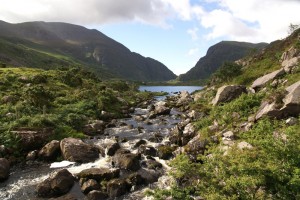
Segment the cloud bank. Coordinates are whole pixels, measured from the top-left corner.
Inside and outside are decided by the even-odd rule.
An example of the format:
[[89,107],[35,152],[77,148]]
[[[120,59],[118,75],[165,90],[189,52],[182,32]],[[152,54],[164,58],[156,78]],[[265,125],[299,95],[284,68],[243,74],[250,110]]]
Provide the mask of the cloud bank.
[[300,0],[248,0],[246,1],[230,0],[129,0],[109,1],[111,0],[32,0],[1,0],[0,15],[1,20],[12,22],[37,21],[61,21],[84,25],[99,25],[111,23],[119,23],[130,22],[148,24],[165,28],[173,27],[172,21],[176,20],[187,21],[195,21],[198,27],[193,26],[186,32],[195,40],[200,37],[200,33],[205,34],[203,37],[208,40],[219,39],[226,39],[247,41],[254,42],[265,41],[269,42],[286,36],[289,23],[300,24],[299,12],[300,8]]

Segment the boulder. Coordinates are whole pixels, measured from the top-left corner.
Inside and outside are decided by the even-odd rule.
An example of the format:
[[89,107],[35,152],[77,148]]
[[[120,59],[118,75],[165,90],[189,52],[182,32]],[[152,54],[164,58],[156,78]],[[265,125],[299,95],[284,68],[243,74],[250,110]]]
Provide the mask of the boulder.
[[69,161],[83,163],[92,162],[99,158],[99,149],[92,145],[83,142],[82,140],[73,138],[64,138],[60,143],[60,147],[62,155],[65,159]]
[[31,151],[27,154],[26,159],[28,161],[32,161],[36,159],[38,154],[38,151],[36,150],[32,151]]
[[265,102],[262,103],[261,106],[256,115],[256,120],[260,119],[263,116],[268,116],[270,117],[279,119],[287,117],[293,116],[297,117],[300,113],[300,81],[299,81],[286,88],[286,90],[288,93],[282,100],[284,104],[283,106],[279,105],[275,105],[277,104],[275,102],[271,103]]
[[116,152],[117,150],[121,148],[119,144],[119,143],[116,142],[116,143],[111,144],[107,146],[107,155],[109,156],[113,156]]
[[104,180],[111,180],[111,179],[119,177],[120,171],[119,169],[115,169],[101,168],[88,168],[90,169],[86,169],[82,170],[78,175],[77,173],[77,177],[81,178],[92,179],[96,180],[96,181],[100,182]]
[[48,143],[39,151],[38,156],[43,159],[49,160],[54,159],[57,157],[60,152],[60,142],[57,140],[52,140],[52,141]]
[[265,84],[282,75],[285,74],[285,70],[284,69],[280,69],[275,71],[271,73],[270,73],[258,78],[258,79],[255,80],[251,86],[251,88],[252,88],[256,91],[257,91],[264,86],[265,86]]
[[228,131],[224,133],[223,134],[223,139],[226,140],[234,140],[235,137],[233,132],[232,131]]
[[171,111],[171,109],[167,107],[162,105],[157,105],[159,106],[155,106],[154,114],[157,115],[169,115]]
[[155,170],[160,169],[163,167],[161,163],[157,162],[156,160],[148,159],[144,161],[143,161],[141,165],[146,168]]
[[143,145],[139,146],[138,151],[138,153],[150,156],[155,156],[157,155],[157,151],[154,147],[150,146]]
[[120,168],[123,169],[135,171],[139,169],[140,167],[140,162],[141,156],[140,154],[136,154],[130,153],[130,151],[122,149],[119,149],[114,156],[112,160],[112,161],[115,166]]
[[81,189],[81,191],[85,194],[86,194],[93,190],[97,190],[100,189],[100,186],[97,181],[93,179],[90,179],[86,181],[82,184]]
[[142,168],[138,171],[138,175],[139,173],[143,179],[144,180],[146,184],[150,184],[158,181],[159,177],[163,174],[158,170],[157,169],[155,170],[151,170]]
[[8,178],[9,177],[10,165],[9,161],[8,160],[4,158],[0,158],[0,182]]
[[72,175],[67,169],[63,169],[55,174],[53,177],[50,177],[45,180],[37,185],[36,190],[38,196],[41,197],[53,197],[60,196],[67,193],[72,187],[74,183],[75,178]]
[[50,198],[49,200],[77,200],[79,199],[75,196],[77,195],[71,194],[67,194],[59,197]]
[[254,147],[252,145],[244,141],[240,142],[237,144],[237,146],[238,148],[242,150],[245,149],[251,149]]
[[84,126],[83,131],[86,135],[95,136],[93,135],[102,134],[104,133],[105,126],[106,128],[106,123],[104,121],[100,120],[93,120],[91,121],[87,124]]
[[44,128],[40,129],[36,128],[19,128],[19,129],[12,131],[11,132],[17,136],[19,139],[20,137],[20,144],[22,144],[21,148],[26,151],[34,150],[39,149],[52,137],[54,133],[53,129],[49,128]]
[[188,142],[188,144],[184,146],[184,152],[190,157],[192,161],[197,161],[197,156],[200,154],[204,154],[204,153],[206,149],[206,145],[207,147],[208,141],[205,139],[201,139],[200,135],[196,135],[192,140]]
[[130,174],[126,179],[126,181],[129,185],[134,186],[141,185],[146,183],[146,180],[138,173],[137,172]]
[[107,199],[108,196],[107,193],[100,191],[96,190],[92,190],[94,191],[89,192],[87,196],[87,200],[100,200]]
[[281,65],[284,69],[286,73],[290,73],[293,69],[295,67],[298,65],[300,59],[300,55],[299,50],[293,47],[291,47],[291,48],[282,54],[281,59]]
[[222,103],[229,102],[238,97],[243,93],[247,93],[246,87],[242,85],[226,85],[228,86],[223,86],[219,88],[215,97],[212,102],[213,105],[216,105]]
[[185,105],[190,103],[193,102],[193,99],[190,94],[186,91],[181,91],[179,96],[179,100],[178,98],[176,105],[179,106]]
[[177,145],[182,146],[182,139],[183,131],[181,126],[177,125],[172,129],[171,130],[169,137],[170,142]]
[[138,148],[138,147],[147,143],[146,140],[140,139],[140,140],[136,142],[133,148]]
[[194,125],[191,123],[187,124],[184,128],[182,138],[182,144],[183,146],[187,144],[194,136],[195,138],[196,133]]
[[131,186],[126,180],[122,179],[112,179],[114,180],[110,180],[107,184],[107,192],[110,198],[115,198],[125,194],[130,191],[131,187]]

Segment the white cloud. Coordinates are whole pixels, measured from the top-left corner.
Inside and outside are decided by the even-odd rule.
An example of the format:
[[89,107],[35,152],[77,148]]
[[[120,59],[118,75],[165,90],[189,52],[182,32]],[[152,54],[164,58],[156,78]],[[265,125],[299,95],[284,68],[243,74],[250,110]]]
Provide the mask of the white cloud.
[[245,1],[229,0],[206,0],[206,1],[215,3],[220,7],[200,16],[201,25],[206,28],[210,28],[211,32],[208,34],[208,38],[213,39],[211,38],[225,37],[236,40],[242,40],[254,42],[263,41],[269,42],[276,39],[279,39],[286,36],[289,23],[300,24],[300,19],[298,14],[300,9],[300,1],[296,0],[249,0]]
[[193,48],[189,50],[188,53],[189,56],[198,56],[199,52],[199,48]]
[[117,1],[97,0],[25,0],[27,1],[19,0],[2,0],[0,10],[0,19],[11,22],[17,22],[41,20],[46,21],[60,21],[69,22],[87,25],[109,23],[113,22],[136,21],[149,24],[153,24],[162,26],[166,25],[165,19],[172,15],[172,11],[169,9],[169,5],[161,0],[121,0]]
[[198,40],[198,33],[197,33],[199,29],[197,27],[193,27],[195,28],[189,29],[188,28],[187,33],[191,36],[192,40],[195,40],[193,41]]

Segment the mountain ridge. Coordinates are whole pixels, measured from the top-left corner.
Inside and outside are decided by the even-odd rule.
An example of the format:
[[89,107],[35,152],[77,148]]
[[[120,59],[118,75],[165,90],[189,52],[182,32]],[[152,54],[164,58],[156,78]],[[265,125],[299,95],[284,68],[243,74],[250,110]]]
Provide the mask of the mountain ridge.
[[[147,58],[129,50],[126,46],[116,41],[97,30],[93,29],[90,29],[77,25],[60,22],[26,22],[17,24],[13,24],[2,21],[0,21],[0,39],[10,42],[14,39],[21,39],[24,46],[26,40],[39,46],[39,49],[33,48],[34,49],[40,51],[41,49],[47,53],[55,53],[61,56],[64,56],[71,59],[70,65],[76,63],[90,68],[99,75],[103,71],[107,71],[116,76],[124,79],[146,81],[166,81],[176,78],[176,75],[163,64],[151,58],[151,61]],[[16,59],[17,55],[5,55],[5,51],[0,51],[0,59],[5,56],[12,60]],[[26,51],[26,49],[32,49],[33,44],[26,44],[24,49],[18,51]],[[39,67],[37,66],[31,66],[28,60],[26,64],[32,67]],[[159,68],[160,74],[156,73]],[[148,70],[152,68],[153,66],[154,70]]]
[[208,78],[212,74],[226,61],[234,61],[242,58],[248,54],[252,50],[258,50],[266,46],[268,43],[257,43],[257,44],[245,42],[231,41],[222,41],[210,47],[207,51],[206,55],[200,58],[194,67],[184,74],[179,75],[178,79],[181,81],[185,81],[204,80]]

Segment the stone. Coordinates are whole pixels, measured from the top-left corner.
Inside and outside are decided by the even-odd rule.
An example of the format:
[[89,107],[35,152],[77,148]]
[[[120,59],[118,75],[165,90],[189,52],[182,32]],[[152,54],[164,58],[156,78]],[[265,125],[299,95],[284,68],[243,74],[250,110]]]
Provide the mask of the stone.
[[137,148],[142,145],[147,143],[146,140],[141,139],[137,142],[136,142],[133,148]]
[[97,181],[93,179],[90,179],[86,181],[82,184],[81,189],[81,191],[85,194],[86,194],[93,190],[97,190],[100,189],[100,186]]
[[0,158],[0,182],[7,179],[9,177],[10,165],[9,161],[5,158]]
[[114,143],[108,146],[107,149],[107,155],[109,156],[113,156],[116,152],[117,150],[121,148],[119,144],[120,143],[115,142],[117,143]]
[[298,119],[295,118],[295,117],[291,117],[289,118],[285,121],[287,125],[288,125],[292,126],[297,124],[298,123]]
[[144,180],[146,184],[150,184],[158,181],[159,177],[163,174],[162,173],[158,171],[160,170],[153,170],[141,168],[138,172]]
[[148,159],[144,161],[143,161],[141,165],[146,168],[155,170],[160,169],[163,167],[161,163],[157,162],[156,160]]
[[138,151],[138,153],[151,156],[155,156],[157,155],[157,151],[154,147],[150,146],[143,145],[139,146]]
[[110,180],[107,184],[107,192],[110,198],[115,198],[125,194],[130,191],[131,187],[126,180],[120,179],[112,179],[114,180]]
[[130,153],[130,151],[122,149],[119,149],[114,156],[112,160],[113,164],[117,167],[128,170],[135,171],[139,169],[140,169],[140,162],[141,156],[140,154],[136,154]]
[[265,75],[261,77],[260,77],[253,82],[251,86],[251,88],[252,88],[256,91],[257,91],[261,88],[265,86],[266,84],[267,83],[280,76],[284,74],[285,74],[285,70],[284,69],[280,69],[278,70],[277,70],[271,73]]
[[204,154],[204,153],[206,149],[206,145],[207,147],[208,141],[205,139],[201,139],[200,135],[196,135],[192,140],[188,142],[188,144],[184,146],[184,152],[190,157],[192,161],[197,161],[197,156],[200,154]]
[[101,191],[95,190],[92,191],[87,194],[87,200],[100,200],[107,199],[108,196],[107,193]]
[[25,151],[27,151],[39,149],[54,135],[54,133],[53,129],[49,128],[19,128],[19,129],[11,131],[14,134],[20,139],[20,144],[22,144],[22,149]]
[[67,194],[59,197],[50,198],[49,200],[78,200],[78,199],[75,195],[71,194]]
[[69,161],[83,163],[92,162],[99,158],[99,149],[96,147],[92,145],[83,142],[82,140],[73,138],[64,138],[60,143],[60,147],[62,155],[65,159]]
[[28,161],[32,161],[36,159],[37,158],[37,154],[38,154],[37,150],[33,150],[35,151],[31,151],[27,154],[26,159]]
[[233,132],[232,131],[228,131],[224,133],[223,134],[223,138],[226,140],[234,140],[234,136],[235,137]]
[[256,121],[257,120],[263,117],[264,116],[268,116],[272,118],[280,118],[281,116],[281,112],[278,110],[275,102],[271,103],[271,104],[267,102],[263,102],[260,107],[255,117]]
[[199,119],[205,116],[205,114],[203,113],[198,112],[194,110],[193,110],[186,115],[193,120]]
[[106,126],[106,123],[104,121],[100,120],[93,120],[91,121],[87,124],[84,126],[83,131],[86,135],[94,136],[95,135],[100,134],[104,134],[104,130]]
[[245,149],[251,149],[254,147],[252,145],[244,141],[240,142],[237,144],[237,146],[238,148],[242,150]]
[[183,133],[182,128],[180,125],[176,125],[173,129],[172,127],[169,137],[170,142],[177,145],[182,146],[182,137]]
[[190,124],[187,124],[184,128],[182,136],[182,144],[183,146],[187,144],[194,136],[195,138],[196,133],[194,125],[192,123],[188,123]]
[[181,91],[179,97],[179,99],[177,101],[176,106],[182,106],[190,103],[193,102],[193,99],[190,94],[186,91]]
[[137,172],[130,174],[126,179],[126,181],[129,185],[134,186],[136,186],[141,185],[146,183],[146,180],[138,173]]
[[48,160],[52,160],[54,159],[59,155],[60,151],[60,142],[57,140],[52,140],[52,141],[48,143],[39,151],[38,156],[43,159]]
[[50,177],[45,180],[37,185],[36,190],[38,196],[41,197],[47,197],[45,198],[60,196],[67,193],[71,189],[74,184],[74,178],[72,174],[66,169],[63,169],[58,172],[52,177]]
[[[171,109],[167,107],[162,105],[157,105],[159,106],[155,106],[154,114],[157,116],[158,115],[169,115],[171,111]],[[150,117],[149,115],[149,119],[151,119]]]
[[111,179],[119,177],[120,171],[119,169],[115,169],[101,168],[88,168],[90,169],[85,169],[81,171],[81,172],[77,174],[77,177],[81,178],[92,179],[96,180],[96,181],[100,182],[104,180],[111,180]]
[[245,93],[247,93],[246,87],[242,85],[227,85],[219,88],[215,97],[212,102],[213,105],[217,105],[217,104],[229,102],[238,97],[242,94]]

